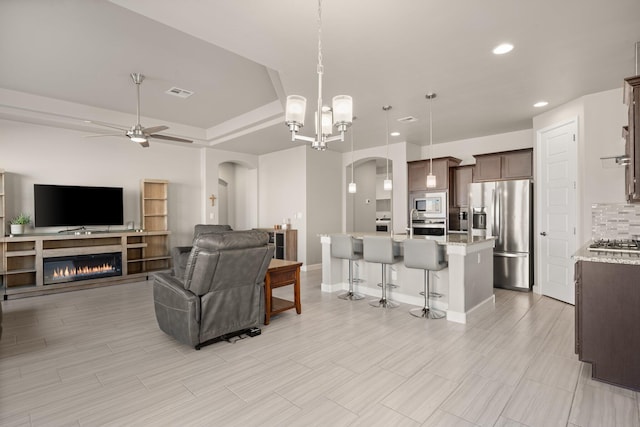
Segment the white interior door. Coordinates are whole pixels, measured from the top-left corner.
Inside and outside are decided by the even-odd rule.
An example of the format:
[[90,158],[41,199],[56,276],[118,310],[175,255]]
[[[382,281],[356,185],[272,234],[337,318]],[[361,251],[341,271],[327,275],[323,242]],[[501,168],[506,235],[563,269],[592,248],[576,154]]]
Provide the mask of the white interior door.
[[571,257],[576,249],[576,202],[577,120],[570,121],[538,131],[536,147],[537,173],[537,232],[537,249],[536,253],[538,261],[537,280],[541,294],[572,304],[576,303],[573,277],[573,261]]

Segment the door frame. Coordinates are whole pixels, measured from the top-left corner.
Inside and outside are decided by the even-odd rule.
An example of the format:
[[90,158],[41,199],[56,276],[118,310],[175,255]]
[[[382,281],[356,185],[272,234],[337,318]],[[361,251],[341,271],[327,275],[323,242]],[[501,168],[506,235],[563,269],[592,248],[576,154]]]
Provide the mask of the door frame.
[[574,248],[578,249],[579,235],[581,232],[581,225],[579,211],[579,206],[581,206],[580,188],[578,164],[580,136],[579,116],[574,116],[536,130],[535,153],[535,175],[534,180],[537,184],[534,189],[535,195],[535,219],[534,223],[535,251],[535,280],[533,290],[536,294],[546,295],[540,281],[543,271],[541,246],[541,237],[539,233],[543,216],[541,208],[543,206],[542,201],[543,193],[540,187],[541,183],[538,178],[542,176],[541,146],[543,134],[573,123],[575,132],[575,143],[571,152],[571,161],[573,166],[574,196],[575,211],[572,224],[575,228],[574,239]]

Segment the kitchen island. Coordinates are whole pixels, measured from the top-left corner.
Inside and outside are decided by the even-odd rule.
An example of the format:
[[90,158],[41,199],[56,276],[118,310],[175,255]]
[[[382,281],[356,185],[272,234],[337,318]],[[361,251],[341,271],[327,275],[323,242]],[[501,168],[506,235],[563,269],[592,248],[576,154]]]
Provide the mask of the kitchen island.
[[[443,294],[443,298],[431,299],[430,303],[432,307],[446,311],[447,320],[460,323],[467,323],[475,314],[494,308],[495,300],[493,292],[493,250],[495,238],[489,237],[469,236],[465,233],[442,236],[421,236],[393,235],[394,251],[397,256],[403,257],[403,243],[407,238],[433,239],[445,247],[448,260],[448,268],[431,273],[431,291]],[[420,294],[423,290],[423,270],[406,268],[401,259],[388,268],[389,283],[395,283],[397,287],[388,289],[388,297],[392,300],[422,307],[424,300]],[[331,292],[348,289],[348,261],[331,257],[331,235],[321,235],[322,251],[322,292]],[[379,298],[381,291],[377,285],[381,280],[381,265],[358,260],[354,275],[363,281],[353,285],[357,292]],[[389,236],[389,233],[346,233],[359,239],[366,235]]]

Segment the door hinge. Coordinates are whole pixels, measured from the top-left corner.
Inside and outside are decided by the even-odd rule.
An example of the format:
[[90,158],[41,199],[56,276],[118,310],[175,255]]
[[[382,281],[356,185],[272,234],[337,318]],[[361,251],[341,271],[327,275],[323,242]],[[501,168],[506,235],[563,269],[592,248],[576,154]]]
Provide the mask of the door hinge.
[[576,135],[575,134],[571,135],[573,136],[573,140],[575,143],[576,139]]
[[576,186],[576,180],[575,182],[574,180],[573,185],[574,191],[577,187]]
[[576,227],[573,227],[573,234],[576,235]]

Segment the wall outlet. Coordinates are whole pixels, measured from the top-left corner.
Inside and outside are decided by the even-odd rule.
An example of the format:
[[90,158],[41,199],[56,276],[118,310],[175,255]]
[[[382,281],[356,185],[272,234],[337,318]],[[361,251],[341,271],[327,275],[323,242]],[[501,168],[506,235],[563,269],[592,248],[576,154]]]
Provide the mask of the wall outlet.
[[392,281],[396,281],[397,279],[397,271],[393,270],[391,272],[391,279]]

